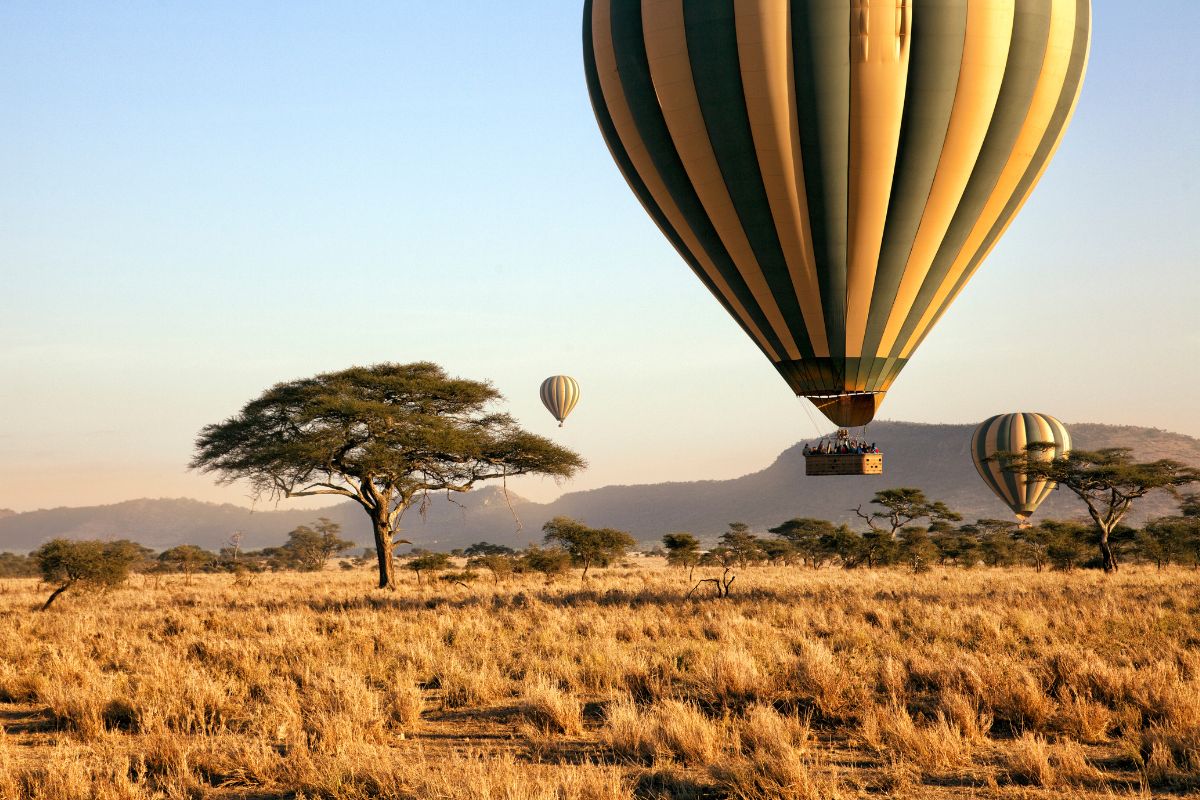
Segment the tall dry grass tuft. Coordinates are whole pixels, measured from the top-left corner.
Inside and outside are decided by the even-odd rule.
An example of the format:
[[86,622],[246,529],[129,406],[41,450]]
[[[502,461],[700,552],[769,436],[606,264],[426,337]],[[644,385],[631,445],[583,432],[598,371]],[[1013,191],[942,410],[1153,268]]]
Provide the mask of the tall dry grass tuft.
[[668,699],[655,706],[651,712],[657,755],[673,757],[686,764],[706,764],[712,762],[716,754],[721,735],[720,727],[708,718],[693,704]]
[[948,722],[953,725],[965,740],[972,744],[977,745],[986,741],[994,723],[994,718],[992,713],[980,707],[978,700],[956,691],[949,691],[941,695],[939,702],[939,711]]
[[767,754],[784,751],[790,748],[806,747],[811,743],[813,736],[809,721],[794,715],[783,715],[771,706],[756,704],[748,709],[743,718],[736,723],[735,731],[741,748],[747,755]]
[[871,708],[864,716],[860,728],[860,734],[864,742],[877,751],[891,753],[926,771],[938,773],[968,764],[972,750],[970,740],[940,712],[932,721],[921,723],[916,722],[905,708],[895,706]]
[[1139,751],[1144,762],[1147,774],[1152,783],[1159,784],[1177,781],[1188,778],[1200,778],[1200,684],[1189,682],[1179,684],[1156,716],[1157,720],[1140,732]]
[[525,716],[533,725],[547,733],[556,733],[574,736],[583,733],[582,705],[578,699],[566,693],[544,676],[535,675],[526,678],[521,697],[522,709]]
[[1107,707],[1077,694],[1072,693],[1067,700],[1060,702],[1056,723],[1056,727],[1062,735],[1087,744],[1101,744],[1109,741],[1110,735],[1117,723],[1116,714]]
[[651,719],[645,715],[632,699],[623,698],[610,703],[605,710],[605,722],[602,732],[602,741],[607,748],[619,758],[640,762],[651,762],[656,754],[656,731]]
[[857,700],[854,696],[855,683],[845,671],[832,651],[821,641],[805,639],[799,643],[795,666],[793,685],[803,700],[809,700],[822,717],[832,720],[842,719],[853,711]]
[[835,800],[841,796],[836,783],[832,778],[818,774],[813,759],[797,748],[789,746],[760,754],[752,758],[736,757],[709,769],[720,790],[726,793],[721,795],[742,800]]
[[1052,743],[1039,735],[1027,733],[1009,744],[1005,754],[1005,762],[1009,778],[1016,783],[1051,789],[1091,784],[1103,780],[1103,773],[1089,762],[1079,743],[1068,740]]
[[1056,704],[1027,667],[1008,662],[1000,664],[991,674],[984,698],[996,720],[1003,723],[1013,732],[1044,732],[1057,712]]
[[656,759],[674,759],[686,764],[705,764],[714,761],[723,733],[720,724],[712,721],[695,705],[669,699],[642,710],[631,701],[623,700],[612,704],[607,708],[603,739],[608,748],[619,757],[646,762]]
[[396,679],[394,686],[385,689],[385,707],[388,718],[393,726],[404,732],[415,732],[420,726],[421,716],[425,709],[424,691],[409,677],[401,676]]
[[692,691],[709,704],[724,708],[738,708],[748,703],[772,695],[775,681],[760,667],[758,659],[744,648],[722,648],[714,652],[695,669]]
[[1042,737],[1027,732],[1020,738],[1013,741],[1007,750],[1005,759],[1008,775],[1013,782],[1053,789],[1058,783],[1058,775],[1050,760],[1050,744]]

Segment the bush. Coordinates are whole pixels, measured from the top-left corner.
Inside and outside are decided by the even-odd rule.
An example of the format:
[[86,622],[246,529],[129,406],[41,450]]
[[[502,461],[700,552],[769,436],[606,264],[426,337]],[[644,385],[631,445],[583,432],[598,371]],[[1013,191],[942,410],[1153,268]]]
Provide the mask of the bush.
[[58,596],[72,587],[100,590],[118,587],[127,580],[131,567],[143,559],[143,548],[132,542],[125,540],[110,542],[55,539],[43,545],[33,556],[37,562],[44,582],[59,585],[41,608],[47,610]]

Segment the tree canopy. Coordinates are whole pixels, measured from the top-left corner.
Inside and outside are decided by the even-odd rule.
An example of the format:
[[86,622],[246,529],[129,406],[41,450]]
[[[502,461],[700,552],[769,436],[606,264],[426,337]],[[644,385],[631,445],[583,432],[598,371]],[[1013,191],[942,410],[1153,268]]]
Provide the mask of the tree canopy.
[[108,542],[67,540],[59,538],[45,543],[33,555],[38,565],[42,578],[48,584],[59,584],[42,607],[45,611],[64,592],[74,587],[96,590],[115,588],[126,581],[132,567],[146,558],[149,551],[136,543],[125,540]]
[[279,550],[285,565],[304,571],[313,572],[323,570],[329,559],[354,547],[355,542],[341,538],[341,525],[322,516],[313,526],[301,525],[289,533],[288,541]]
[[583,567],[582,577],[586,579],[587,573],[592,566],[604,567],[623,557],[637,543],[629,533],[609,528],[593,529],[576,520],[566,517],[558,516],[543,525],[544,543],[559,546],[569,553],[574,564]]
[[693,534],[685,532],[676,532],[664,535],[662,540],[666,550],[666,559],[669,565],[685,567],[688,569],[688,579],[691,580],[695,567],[699,562],[701,555],[701,543]]
[[247,481],[256,495],[274,497],[342,496],[357,502],[373,521],[380,587],[394,588],[393,554],[399,522],[405,511],[434,492],[467,492],[479,482],[531,474],[568,478],[586,466],[579,454],[520,428],[511,416],[494,409],[503,396],[488,382],[449,377],[441,366],[428,362],[357,367],[278,384],[247,404],[236,416],[201,429],[191,467],[217,476],[223,482]]
[[184,573],[188,581],[195,572],[205,566],[214,562],[214,554],[196,545],[182,544],[171,548],[159,554],[158,559],[160,564],[163,568]]
[[1136,462],[1128,448],[1108,448],[1095,451],[1074,450],[1060,457],[1048,459],[1044,455],[1050,446],[1045,443],[1032,443],[1021,453],[997,453],[995,457],[1006,471],[1022,475],[1028,480],[1042,480],[1054,483],[1069,490],[1085,503],[1098,532],[1098,540],[1105,572],[1116,572],[1119,563],[1110,543],[1111,534],[1127,515],[1135,501],[1155,490],[1174,490],[1200,481],[1200,471],[1183,463],[1167,459],[1150,462]]

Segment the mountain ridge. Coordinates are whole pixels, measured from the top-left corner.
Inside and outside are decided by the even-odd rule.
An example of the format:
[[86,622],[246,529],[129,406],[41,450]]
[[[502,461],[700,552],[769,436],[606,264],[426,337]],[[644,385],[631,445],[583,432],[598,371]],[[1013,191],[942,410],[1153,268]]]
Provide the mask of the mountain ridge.
[[[711,541],[732,521],[743,521],[760,531],[796,516],[822,517],[839,522],[855,521],[854,508],[867,505],[877,489],[914,485],[963,514],[965,519],[1009,517],[1009,511],[981,482],[970,461],[968,447],[973,425],[882,422],[871,425],[868,436],[886,452],[884,478],[805,478],[801,442],[786,449],[764,468],[735,478],[617,485],[566,493],[550,503],[536,503],[489,484],[448,502],[444,495],[432,496],[424,514],[412,508],[402,522],[405,536],[417,545],[445,550],[483,540],[520,547],[541,539],[540,526],[553,516],[567,515],[592,524],[629,530],[641,542],[655,541],[669,531],[686,530]],[[261,509],[181,498],[131,500],[99,506],[76,508],[66,507],[0,515],[0,550],[32,550],[50,538],[131,538],[157,550],[188,542],[216,550],[237,530],[244,534],[243,547],[255,549],[284,542],[288,531],[324,515],[343,526],[344,536],[366,546],[373,538],[365,515],[352,501],[318,509]],[[1078,423],[1068,427],[1078,448],[1129,447],[1140,460],[1169,458],[1200,466],[1200,439],[1155,428]],[[1047,501],[1035,519],[1080,517],[1086,510],[1074,496],[1060,490]],[[1174,512],[1175,504],[1168,494],[1157,493],[1135,505],[1134,521]]]

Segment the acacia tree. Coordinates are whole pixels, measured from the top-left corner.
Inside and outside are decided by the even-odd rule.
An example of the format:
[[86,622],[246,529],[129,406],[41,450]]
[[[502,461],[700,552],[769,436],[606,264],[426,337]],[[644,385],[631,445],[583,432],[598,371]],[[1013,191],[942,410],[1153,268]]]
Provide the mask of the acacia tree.
[[1158,518],[1149,522],[1137,536],[1138,548],[1142,556],[1154,562],[1159,570],[1174,563],[1190,562],[1196,564],[1200,559],[1200,519],[1193,517],[1183,516]]
[[1180,507],[1181,514],[1185,517],[1192,518],[1200,518],[1200,494],[1193,493],[1185,495],[1181,498]]
[[449,569],[451,565],[450,557],[447,553],[429,552],[417,556],[405,564],[405,568],[416,573],[419,585],[422,584],[422,574],[435,573]]
[[978,543],[978,554],[985,564],[990,567],[1005,566],[1011,564],[1017,554],[1013,536],[1019,530],[1018,523],[1010,520],[981,519],[972,524],[961,526],[960,531],[974,538]]
[[221,482],[248,481],[255,495],[275,498],[335,495],[351,499],[362,507],[372,521],[381,588],[395,589],[393,553],[403,512],[435,492],[467,492],[479,482],[531,474],[568,478],[586,465],[578,454],[520,428],[512,417],[493,408],[503,397],[490,383],[449,377],[441,367],[429,362],[359,367],[278,384],[244,406],[236,416],[201,430],[191,468],[218,475]]
[[329,559],[354,547],[355,542],[340,538],[341,525],[322,516],[314,526],[301,525],[289,533],[287,543],[280,548],[286,562],[302,571],[317,572],[324,569]]
[[909,526],[902,529],[899,533],[899,553],[915,573],[927,572],[931,569],[932,563],[939,557],[939,551],[935,541],[931,538],[929,529],[919,526]]
[[96,590],[115,588],[125,583],[133,566],[146,558],[148,550],[126,539],[110,542],[55,539],[41,546],[33,555],[44,581],[50,584],[58,584],[40,610],[45,611],[64,592],[74,587]]
[[700,561],[701,553],[699,540],[692,533],[682,532],[665,534],[662,540],[667,552],[666,558],[669,565],[685,567],[688,569],[688,582],[692,580],[695,567]]
[[196,545],[184,544],[169,549],[161,553],[158,558],[161,566],[165,568],[181,572],[185,575],[185,584],[190,585],[191,579],[195,572],[213,563],[214,559],[213,554]]
[[770,533],[791,543],[798,555],[808,561],[809,565],[816,569],[819,565],[822,552],[822,538],[835,534],[836,526],[828,520],[809,518],[793,518],[776,527],[768,529]]
[[1128,514],[1134,502],[1155,490],[1174,491],[1181,487],[1200,481],[1200,471],[1183,463],[1166,459],[1150,462],[1135,462],[1129,448],[1107,448],[1095,451],[1075,450],[1056,458],[1046,458],[1046,452],[1053,449],[1053,443],[1038,443],[1029,444],[1023,452],[998,452],[995,457],[1005,471],[1021,475],[1028,480],[1052,482],[1069,490],[1085,503],[1096,529],[1105,572],[1115,572],[1120,568],[1109,538]]
[[922,520],[928,520],[931,524],[961,521],[961,515],[951,510],[941,501],[930,501],[919,488],[896,488],[876,492],[872,504],[879,506],[884,510],[864,512],[861,506],[854,510],[856,515],[865,521],[869,529],[863,538],[864,556],[870,568],[880,561],[886,561],[894,554],[898,532]]
[[609,528],[593,529],[571,518],[558,516],[543,525],[544,543],[559,546],[569,553],[574,564],[583,567],[581,579],[585,580],[589,570],[593,565],[605,567],[624,556],[637,543],[629,533]]
[[744,568],[750,563],[763,560],[766,556],[762,549],[760,540],[750,530],[750,526],[743,522],[732,522],[728,524],[729,530],[722,534],[720,538],[720,543],[731,551],[734,561],[739,567]]

